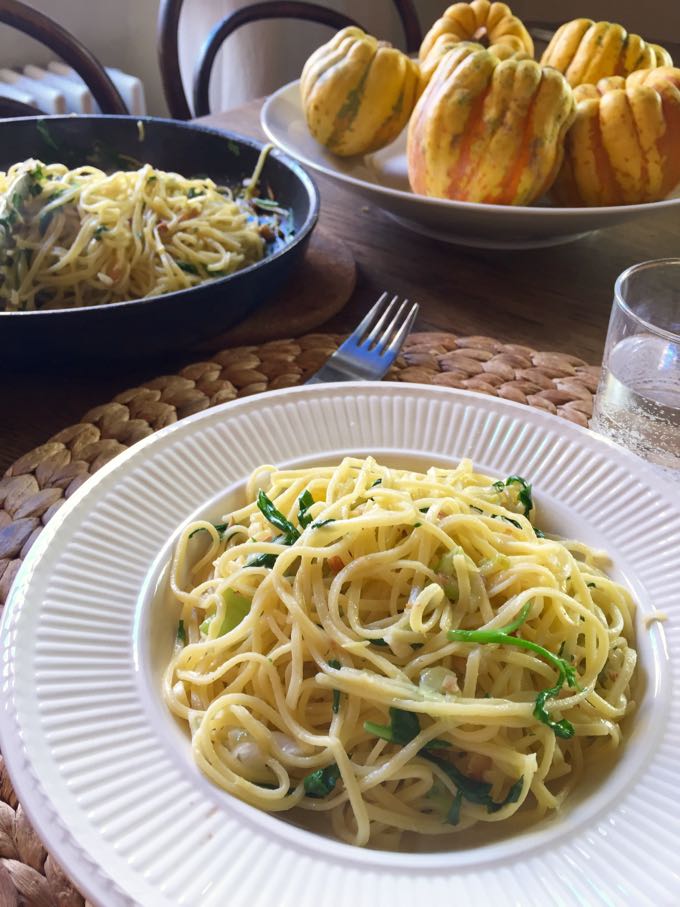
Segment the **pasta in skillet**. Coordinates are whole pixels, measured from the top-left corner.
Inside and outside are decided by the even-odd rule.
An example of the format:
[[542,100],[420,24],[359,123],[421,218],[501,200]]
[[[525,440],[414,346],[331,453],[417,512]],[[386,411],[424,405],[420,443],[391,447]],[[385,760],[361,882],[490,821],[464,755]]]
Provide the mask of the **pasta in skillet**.
[[[98,305],[159,295],[192,287],[208,280],[224,277],[261,259],[274,224],[289,214],[270,199],[256,199],[246,193],[239,197],[207,178],[188,179],[174,173],[158,170],[147,164],[133,170],[107,173],[91,165],[70,169],[63,165],[27,160],[0,174],[0,310],[25,311]],[[266,148],[248,187],[257,186]]]

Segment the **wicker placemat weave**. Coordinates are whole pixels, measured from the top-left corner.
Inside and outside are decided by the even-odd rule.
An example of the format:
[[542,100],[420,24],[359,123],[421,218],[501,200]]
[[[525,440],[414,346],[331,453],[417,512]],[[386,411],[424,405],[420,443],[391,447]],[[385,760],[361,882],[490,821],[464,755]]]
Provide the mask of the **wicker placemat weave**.
[[[4,603],[19,566],[45,524],[70,495],[106,462],[140,439],[181,418],[235,398],[301,383],[333,353],[342,338],[336,335],[312,334],[293,340],[277,340],[258,346],[246,346],[224,350],[205,361],[193,363],[176,375],[164,376],[118,394],[115,400],[89,410],[78,424],[69,426],[15,462],[0,480],[0,605]],[[544,352],[482,336],[469,337],[432,332],[411,334],[387,379],[417,382],[474,390],[540,408],[585,426],[591,412],[600,369],[573,355]],[[0,756],[0,907],[81,907],[86,903],[51,857],[46,852],[19,805]]]

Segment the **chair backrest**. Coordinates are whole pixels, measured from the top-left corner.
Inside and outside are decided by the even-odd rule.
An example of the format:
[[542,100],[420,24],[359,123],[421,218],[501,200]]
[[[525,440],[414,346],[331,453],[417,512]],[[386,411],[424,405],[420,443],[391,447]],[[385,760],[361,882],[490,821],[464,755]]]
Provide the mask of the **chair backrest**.
[[[46,46],[77,72],[86,84],[103,113],[108,114],[125,115],[129,113],[124,101],[102,65],[79,41],[55,21],[41,12],[17,0],[0,0],[0,22],[28,35]],[[19,102],[8,98],[0,98],[0,116],[13,116],[40,113],[37,109],[21,104],[23,111],[19,112]]]
[[[180,69],[179,52],[179,22],[184,0],[161,0],[158,24],[158,53],[161,74],[166,100],[172,117],[179,119],[188,119],[194,116],[202,116],[210,113],[209,94],[210,79],[215,58],[226,38],[242,26],[252,22],[270,19],[297,19],[321,24],[336,29],[359,24],[350,18],[329,8],[317,4],[305,2],[280,2],[276,0],[256,3],[239,8],[220,21],[211,31],[204,43],[195,66],[193,77],[193,113],[185,95]],[[412,0],[393,0],[401,21],[405,35],[407,53],[418,50],[422,36],[416,12]]]
[[0,95],[0,118],[9,118],[18,117],[37,116],[43,113],[40,109],[11,97]]

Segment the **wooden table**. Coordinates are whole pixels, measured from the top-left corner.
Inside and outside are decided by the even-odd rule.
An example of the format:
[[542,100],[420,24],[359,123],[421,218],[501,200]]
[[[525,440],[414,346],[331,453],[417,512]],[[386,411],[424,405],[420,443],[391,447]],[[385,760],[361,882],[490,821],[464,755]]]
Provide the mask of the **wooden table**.
[[[353,327],[360,315],[384,288],[405,295],[422,304],[417,329],[453,331],[468,334],[486,334],[543,349],[574,353],[595,364],[601,360],[615,278],[623,269],[640,260],[680,255],[677,209],[594,234],[571,244],[530,251],[490,251],[457,247],[412,233],[393,222],[387,215],[346,189],[317,176],[322,201],[321,223],[352,247],[359,269],[358,287],[349,305],[322,330],[343,331]],[[177,354],[136,364],[104,366],[84,372],[63,366],[47,367],[31,360],[28,349],[24,371],[3,369],[0,402],[0,475],[10,463],[60,429],[77,421],[88,408],[109,401],[116,393],[161,374],[171,373],[206,354]],[[204,119],[207,124],[263,139],[259,123],[260,102],[253,102],[243,107]]]

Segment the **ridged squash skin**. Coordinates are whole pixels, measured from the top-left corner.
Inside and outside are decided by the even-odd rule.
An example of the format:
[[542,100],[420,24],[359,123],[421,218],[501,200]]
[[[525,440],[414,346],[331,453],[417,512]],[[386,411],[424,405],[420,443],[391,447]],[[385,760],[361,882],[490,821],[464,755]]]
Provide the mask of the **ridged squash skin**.
[[532,38],[522,22],[505,3],[486,0],[473,0],[469,3],[461,2],[454,4],[446,9],[441,18],[436,21],[424,38],[419,51],[419,58],[421,62],[428,56],[438,38],[444,34],[460,42],[482,42],[493,49],[495,45],[505,45],[511,48],[513,52],[524,51],[532,58],[534,49]]
[[374,151],[392,142],[406,125],[421,90],[419,64],[398,50],[355,27],[348,27],[340,31],[328,42],[313,53],[305,64],[301,78],[302,103],[308,127],[314,138],[337,155],[348,156]]
[[630,34],[619,24],[582,18],[565,23],[556,31],[541,58],[542,65],[551,66],[562,72],[573,87],[583,84],[596,84],[600,79],[612,76],[626,76],[637,70],[673,65],[672,58],[666,50],[658,45],[646,43],[639,35]]
[[636,71],[625,79],[617,76],[601,80],[595,85],[583,85],[574,89],[577,105],[576,119],[566,135],[564,160],[551,194],[560,204],[572,206],[603,206],[644,203],[664,199],[680,186],[680,68],[661,67]]
[[428,196],[474,202],[509,205],[529,205],[549,188],[560,166],[564,135],[574,116],[573,93],[563,76],[554,69],[545,69],[533,60],[499,60],[493,53],[472,43],[461,43],[444,56],[416,106],[409,125],[407,152],[410,184],[414,192]]
[[[444,33],[437,38],[427,55],[420,63],[421,80],[424,86],[428,84],[441,59],[456,45],[461,43],[457,37],[449,33]],[[512,58],[517,59],[531,59],[531,55],[526,50],[514,50],[512,46],[505,44],[494,44],[487,49],[500,60]],[[482,45],[477,45],[482,49]]]

